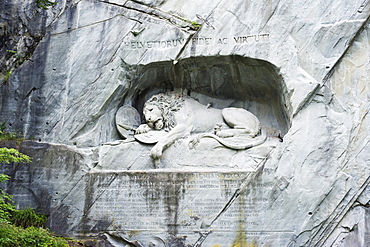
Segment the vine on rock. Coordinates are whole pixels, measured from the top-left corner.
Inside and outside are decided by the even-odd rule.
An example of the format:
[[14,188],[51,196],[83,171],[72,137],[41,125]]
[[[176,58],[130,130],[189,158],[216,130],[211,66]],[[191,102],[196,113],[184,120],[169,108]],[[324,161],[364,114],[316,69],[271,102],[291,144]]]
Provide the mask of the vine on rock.
[[36,0],[36,3],[38,8],[42,8],[48,10],[50,6],[51,7],[55,5],[56,4],[58,3],[56,2],[52,2],[48,0]]

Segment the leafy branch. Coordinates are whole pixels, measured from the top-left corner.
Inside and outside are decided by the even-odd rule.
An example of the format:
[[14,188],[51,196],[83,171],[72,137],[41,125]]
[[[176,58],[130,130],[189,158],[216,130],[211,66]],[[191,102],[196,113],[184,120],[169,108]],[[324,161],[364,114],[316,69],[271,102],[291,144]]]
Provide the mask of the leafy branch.
[[38,8],[42,8],[48,10],[50,6],[51,7],[55,5],[56,3],[57,5],[57,2],[53,2],[48,0],[36,0],[36,3]]
[[0,148],[0,162],[9,164],[12,163],[27,163],[31,162],[31,161],[30,157],[26,155],[21,153],[17,150],[13,148]]
[[[0,223],[9,223],[10,218],[15,209],[14,205],[12,203],[12,196],[8,194],[0,188]],[[0,163],[6,163],[8,164],[13,162],[20,163],[27,163],[31,161],[31,158],[28,156],[19,152],[18,150],[11,148],[0,148]],[[0,174],[0,182],[6,182],[10,178],[8,175],[4,174]]]

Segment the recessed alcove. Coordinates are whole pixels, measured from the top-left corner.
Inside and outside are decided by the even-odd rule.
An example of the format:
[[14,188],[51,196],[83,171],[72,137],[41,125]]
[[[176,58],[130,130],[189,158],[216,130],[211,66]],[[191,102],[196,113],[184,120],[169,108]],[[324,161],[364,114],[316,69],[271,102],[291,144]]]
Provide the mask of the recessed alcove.
[[277,130],[283,135],[287,132],[290,127],[290,121],[288,112],[289,108],[284,81],[277,67],[267,61],[234,55],[228,56],[194,57],[181,60],[176,63],[172,61],[158,62],[145,65],[140,65],[136,68],[135,75],[131,79],[131,88],[126,98],[130,101],[135,108],[141,113],[145,101],[153,95],[157,93],[173,90],[181,90],[205,105],[211,104],[212,107],[221,108],[232,106],[244,108],[255,114],[260,120],[262,125]]

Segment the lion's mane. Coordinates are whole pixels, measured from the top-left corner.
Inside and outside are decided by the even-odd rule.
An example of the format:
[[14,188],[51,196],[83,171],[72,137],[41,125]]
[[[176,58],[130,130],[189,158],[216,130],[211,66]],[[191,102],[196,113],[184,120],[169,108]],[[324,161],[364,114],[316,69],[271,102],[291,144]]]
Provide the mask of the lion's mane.
[[167,131],[171,130],[172,128],[176,126],[176,124],[174,116],[175,112],[179,111],[183,106],[185,101],[185,99],[190,98],[187,96],[179,93],[173,92],[169,92],[165,93],[161,93],[153,96],[144,104],[144,109],[149,105],[155,105],[161,110],[164,124],[164,130]]

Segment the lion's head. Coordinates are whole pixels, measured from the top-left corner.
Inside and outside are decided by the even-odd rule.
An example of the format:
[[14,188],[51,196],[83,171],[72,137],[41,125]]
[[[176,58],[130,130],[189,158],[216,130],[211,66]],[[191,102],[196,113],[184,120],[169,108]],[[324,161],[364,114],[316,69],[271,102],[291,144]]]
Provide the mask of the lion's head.
[[163,127],[160,123],[160,129],[164,128],[164,130],[168,131],[173,128],[176,124],[174,116],[174,113],[180,110],[183,106],[184,101],[188,97],[178,93],[172,92],[163,93],[157,94],[151,97],[144,105],[143,112],[146,119],[148,125],[153,124],[152,128],[157,129],[155,123],[151,123],[147,116],[146,112],[152,111],[153,107],[151,106],[156,106],[160,110],[161,114],[161,119],[155,119],[154,121],[158,120],[163,121]]

